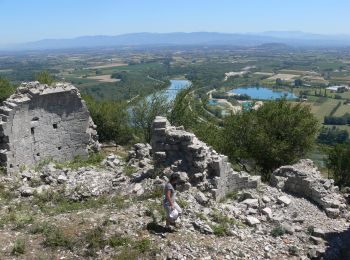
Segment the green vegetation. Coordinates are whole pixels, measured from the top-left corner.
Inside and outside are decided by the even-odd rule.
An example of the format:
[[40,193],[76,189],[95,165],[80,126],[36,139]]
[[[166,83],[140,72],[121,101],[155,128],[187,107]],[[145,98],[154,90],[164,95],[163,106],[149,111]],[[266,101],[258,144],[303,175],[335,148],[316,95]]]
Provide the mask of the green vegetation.
[[14,245],[12,249],[12,252],[11,253],[16,256],[20,255],[25,253],[26,245],[26,241],[24,239],[20,238],[15,240]]
[[9,81],[4,79],[0,77],[0,104],[5,100],[11,95],[15,92],[15,88]]
[[271,232],[271,234],[273,237],[277,237],[282,236],[285,234],[285,230],[282,228],[284,227],[278,226],[274,228],[273,228]]
[[218,224],[212,225],[211,226],[211,227],[215,235],[220,236],[228,236],[230,232],[230,228],[232,225],[242,227],[244,226],[241,222],[234,219],[230,218],[223,214],[218,211],[215,211],[212,216],[212,220]]
[[305,155],[312,147],[317,129],[317,121],[311,113],[309,108],[301,105],[292,105],[284,100],[273,102],[266,102],[262,108],[241,114],[228,117],[225,122],[222,137],[222,150],[233,160],[249,159],[254,161],[261,170],[262,175],[265,180],[269,178],[269,174],[275,169],[283,165],[290,164]]
[[106,205],[120,209],[128,206],[126,198],[119,195],[117,195],[110,197],[104,196],[100,196],[97,198],[90,198],[84,201],[73,201],[68,199],[61,193],[53,192],[49,190],[40,194],[35,194],[33,201],[34,204],[38,205],[41,211],[49,215],[53,215],[75,211],[79,210],[95,208],[100,208]]
[[331,171],[336,184],[340,187],[349,186],[350,184],[350,144],[338,144],[333,148],[329,150],[328,157],[327,166]]
[[308,226],[307,229],[307,233],[312,236],[313,234],[314,236],[314,231],[315,227],[313,226]]
[[125,144],[129,142],[132,137],[129,124],[129,116],[127,110],[127,104],[119,102],[111,101],[95,101],[91,96],[86,96],[85,99],[92,118],[94,122],[97,126],[97,130],[99,135],[99,139],[101,142],[112,141],[116,142],[118,144]]
[[54,79],[49,72],[50,71],[44,70],[46,71],[43,71],[37,74],[35,78],[38,81],[43,84],[51,85],[54,81]]
[[136,131],[140,130],[141,132],[142,140],[149,143],[151,141],[151,137],[152,125],[154,120],[156,116],[167,116],[169,113],[171,108],[170,104],[167,100],[167,97],[162,93],[156,93],[148,97],[143,98],[137,102],[132,107],[132,115],[133,125],[136,129]]
[[349,133],[345,130],[340,129],[334,126],[332,128],[324,127],[322,127],[319,134],[317,138],[317,142],[321,144],[329,145],[333,146],[337,144],[340,144],[348,142],[349,138]]
[[99,153],[90,153],[88,157],[88,158],[85,159],[80,156],[76,156],[73,160],[65,163],[56,163],[55,166],[58,169],[69,168],[74,170],[78,169],[82,167],[91,166],[100,166],[100,165],[104,158],[104,156],[103,154],[98,152]]

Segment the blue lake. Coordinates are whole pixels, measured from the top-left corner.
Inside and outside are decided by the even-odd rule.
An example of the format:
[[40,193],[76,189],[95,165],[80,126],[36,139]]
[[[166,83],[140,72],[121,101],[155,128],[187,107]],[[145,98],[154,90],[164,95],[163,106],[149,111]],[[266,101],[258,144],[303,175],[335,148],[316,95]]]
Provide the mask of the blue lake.
[[275,90],[260,86],[256,87],[249,87],[233,89],[228,92],[229,93],[241,94],[245,94],[249,95],[252,99],[265,100],[273,100],[280,99],[285,97],[287,99],[294,99],[298,97],[293,94],[293,93],[285,91],[281,91]]
[[173,101],[180,90],[187,88],[191,86],[191,82],[187,80],[170,80],[170,86],[165,90],[165,94],[167,97],[169,101]]

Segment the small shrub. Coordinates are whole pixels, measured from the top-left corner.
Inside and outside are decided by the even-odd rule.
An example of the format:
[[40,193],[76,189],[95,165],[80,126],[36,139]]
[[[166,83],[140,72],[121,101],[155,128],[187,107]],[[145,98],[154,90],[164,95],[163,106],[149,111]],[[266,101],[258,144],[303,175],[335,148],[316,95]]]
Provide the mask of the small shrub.
[[186,200],[182,199],[178,199],[177,202],[179,206],[183,209],[187,208],[188,206],[188,202]]
[[278,237],[283,235],[285,234],[285,230],[280,226],[275,227],[271,232],[271,235],[274,237]]
[[229,229],[228,225],[222,224],[218,224],[216,225],[212,225],[211,227],[213,231],[216,236],[227,236],[229,231]]
[[237,200],[238,198],[238,193],[236,192],[230,192],[232,193],[228,193],[225,197],[220,200],[221,204],[222,203],[228,200]]
[[212,216],[214,222],[218,223],[219,224],[230,225],[241,226],[245,226],[241,222],[235,219],[229,217],[223,214],[218,211],[215,211]]
[[53,158],[51,157],[44,159],[39,162],[34,168],[35,172],[40,172],[44,167],[45,166],[52,162],[53,160]]
[[105,231],[103,227],[99,226],[89,231],[85,236],[84,242],[85,241],[88,245],[86,253],[85,251],[85,256],[95,256],[97,251],[104,247],[107,243],[108,242],[104,239],[104,235]]
[[203,221],[207,221],[207,217],[201,212],[196,212],[196,217],[201,220]]
[[126,176],[130,176],[138,170],[134,167],[129,165],[127,165],[124,167],[124,171],[123,171]]
[[146,192],[140,196],[139,195],[138,200],[139,200],[143,201],[141,200],[153,199],[162,198],[163,194],[163,191],[162,187],[157,186],[157,187],[152,190],[153,191]]
[[51,228],[52,230],[52,225],[46,222],[42,222],[40,223],[34,223],[29,229],[29,233],[34,234],[45,233],[50,232]]
[[44,246],[53,248],[58,247],[62,247],[71,250],[74,248],[75,242],[71,237],[66,236],[62,230],[55,226],[51,225],[49,225],[43,230],[44,240]]
[[149,239],[145,238],[139,241],[136,241],[134,247],[138,252],[143,253],[144,253],[150,250],[151,248],[151,241]]
[[15,198],[16,196],[16,194],[12,191],[8,189],[2,184],[0,184],[0,198],[5,201],[8,202]]
[[39,187],[42,183],[41,179],[37,177],[33,178],[30,180],[30,187],[36,188],[34,187]]
[[307,231],[308,234],[312,236],[314,233],[314,231],[315,227],[313,226],[308,226]]
[[4,167],[0,167],[0,175],[6,175],[6,168]]
[[165,221],[166,219],[166,213],[164,208],[163,207],[160,203],[153,202],[148,204],[148,208],[146,212],[146,215],[152,217],[153,222],[156,223],[158,222],[158,218],[160,218],[160,221]]
[[12,224],[14,225],[14,229],[18,229],[22,228],[28,224],[32,223],[34,219],[32,219],[34,218],[26,213],[23,213],[16,210],[13,210],[10,208],[8,213],[4,215],[0,218],[0,227],[2,227],[7,224]]
[[16,239],[16,240],[13,247],[11,252],[12,254],[17,256],[25,253],[26,245],[26,243],[24,239]]
[[117,195],[112,197],[110,202],[111,202],[112,205],[111,206],[117,209],[121,209],[125,208],[129,206],[129,202],[125,196]]
[[112,247],[114,248],[117,247],[129,245],[131,242],[130,238],[121,236],[122,235],[114,234],[108,240],[108,244]]

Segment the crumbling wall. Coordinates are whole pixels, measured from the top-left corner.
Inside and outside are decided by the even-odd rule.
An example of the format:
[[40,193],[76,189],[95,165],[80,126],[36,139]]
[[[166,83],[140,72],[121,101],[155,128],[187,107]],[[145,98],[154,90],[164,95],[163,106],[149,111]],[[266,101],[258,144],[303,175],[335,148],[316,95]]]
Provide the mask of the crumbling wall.
[[345,199],[340,195],[338,186],[334,186],[334,180],[323,178],[317,168],[312,161],[307,159],[308,160],[301,160],[296,164],[281,167],[274,172],[271,181],[272,186],[275,186],[285,191],[292,193],[310,200],[323,208],[329,217],[338,217],[346,207]]
[[203,190],[210,191],[216,200],[222,199],[229,193],[248,188],[256,188],[261,179],[257,176],[253,177],[244,172],[237,172],[233,171],[227,157],[218,153],[197,138],[194,134],[187,132],[181,127],[172,127],[165,117],[157,117],[153,123],[152,148],[155,162],[157,168],[168,168],[173,172],[177,172],[182,179],[190,184]]
[[95,127],[90,117],[89,112],[77,89],[73,85],[65,83],[57,83],[52,86],[45,85],[38,82],[33,82],[29,83],[24,83],[17,89],[16,93],[6,100],[0,108],[0,160],[1,166],[5,167],[9,173],[17,171],[24,166],[32,166],[44,160],[51,159],[58,161],[64,161],[73,159],[76,156],[86,157],[90,149],[95,150],[99,149]]

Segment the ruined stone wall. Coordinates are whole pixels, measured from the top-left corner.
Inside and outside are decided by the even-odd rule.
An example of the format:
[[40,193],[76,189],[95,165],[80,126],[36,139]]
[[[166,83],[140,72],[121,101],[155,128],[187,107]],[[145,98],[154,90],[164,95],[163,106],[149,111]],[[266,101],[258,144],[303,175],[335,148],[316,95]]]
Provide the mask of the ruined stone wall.
[[64,83],[57,83],[52,86],[48,86],[37,82],[23,83],[17,90],[16,93],[6,100],[0,108],[0,160],[1,166],[5,167],[9,173],[17,171],[24,166],[31,166],[35,165],[41,161],[51,158],[57,161],[70,160],[77,156],[87,157],[89,149],[98,149],[97,134],[87,108],[78,91],[73,85]]
[[242,189],[249,188],[256,188],[260,180],[260,177],[252,177],[248,174],[244,172],[237,172],[233,171],[227,157],[218,153],[197,138],[194,134],[184,131],[183,127],[172,127],[165,117],[157,117],[153,123],[152,148],[155,162],[158,167],[171,169],[172,172],[177,172],[182,179],[190,184],[199,188],[204,191],[210,191],[215,199],[219,200],[225,197],[228,193],[235,192]]
[[326,212],[329,217],[338,217],[346,207],[345,200],[341,195],[337,186],[334,186],[334,181],[331,179],[326,179],[321,176],[317,168],[311,160],[301,160],[296,164],[281,167],[274,172],[271,181],[272,186],[275,186],[283,190],[310,200],[317,204]]

